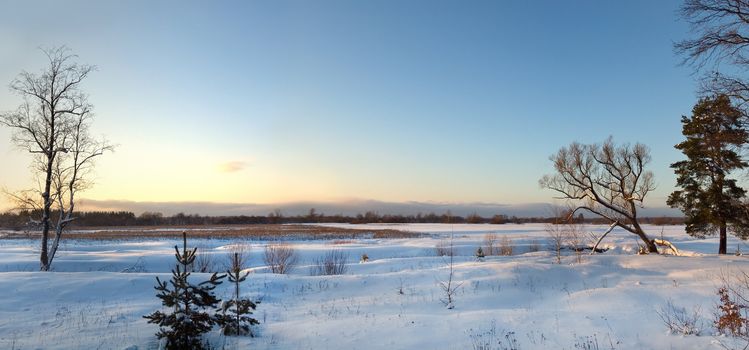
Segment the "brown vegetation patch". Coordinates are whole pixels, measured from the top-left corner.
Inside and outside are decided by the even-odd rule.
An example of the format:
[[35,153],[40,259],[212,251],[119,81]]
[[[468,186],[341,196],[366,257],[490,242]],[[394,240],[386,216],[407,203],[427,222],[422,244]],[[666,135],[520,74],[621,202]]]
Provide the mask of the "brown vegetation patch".
[[[391,229],[357,229],[308,225],[268,225],[215,226],[211,227],[202,226],[166,227],[133,227],[105,228],[98,230],[73,230],[64,234],[63,239],[119,240],[124,239],[165,238],[181,238],[181,231],[186,231],[189,238],[202,238],[231,239],[242,238],[264,240],[299,239],[329,239],[342,240],[362,238],[405,238],[416,237],[422,234]],[[0,239],[27,238],[41,237],[39,233],[18,231],[17,233],[3,232],[7,235],[0,235]]]

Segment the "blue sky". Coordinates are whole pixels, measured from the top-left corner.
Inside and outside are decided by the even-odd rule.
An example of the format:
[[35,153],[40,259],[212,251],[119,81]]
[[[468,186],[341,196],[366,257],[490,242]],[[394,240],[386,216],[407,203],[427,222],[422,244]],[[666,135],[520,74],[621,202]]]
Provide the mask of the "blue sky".
[[[672,43],[688,37],[688,26],[676,17],[680,1],[223,1],[212,2],[90,1],[0,1],[0,82],[7,85],[22,69],[37,71],[45,63],[37,47],[66,44],[85,62],[99,67],[84,85],[98,113],[94,129],[120,146],[98,162],[96,186],[83,197],[100,200],[266,203],[298,201],[334,201],[354,198],[395,201],[526,203],[551,201],[552,193],[538,188],[537,179],[552,171],[548,156],[571,141],[598,142],[613,134],[616,141],[641,142],[651,146],[658,188],[648,205],[662,207],[676,180],[668,165],[681,157],[673,147],[680,139],[680,116],[689,113],[696,99],[696,75],[673,54]],[[9,130],[0,129],[0,159],[4,164],[0,185],[15,189],[28,185],[27,157],[9,144]],[[0,89],[0,110],[14,109],[19,98]]]

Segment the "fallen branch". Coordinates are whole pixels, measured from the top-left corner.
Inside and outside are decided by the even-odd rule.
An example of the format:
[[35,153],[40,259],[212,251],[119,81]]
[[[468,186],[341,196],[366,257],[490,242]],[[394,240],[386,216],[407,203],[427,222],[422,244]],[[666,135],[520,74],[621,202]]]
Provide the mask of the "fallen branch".
[[597,248],[598,246],[606,235],[610,233],[618,224],[618,221],[614,221],[610,226],[607,231],[605,231],[603,235],[599,238],[593,247],[591,251],[590,255],[592,255],[597,252]]
[[662,239],[654,239],[654,242],[656,245],[668,247],[673,251],[674,255],[679,256],[680,254],[677,248],[670,242],[666,240]]

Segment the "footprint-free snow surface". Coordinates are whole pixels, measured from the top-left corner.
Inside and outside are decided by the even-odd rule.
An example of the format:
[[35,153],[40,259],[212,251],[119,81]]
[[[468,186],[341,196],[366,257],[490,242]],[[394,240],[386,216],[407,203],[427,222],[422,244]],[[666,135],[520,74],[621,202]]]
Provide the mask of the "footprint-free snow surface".
[[[418,238],[394,239],[298,240],[289,242],[299,254],[299,263],[288,275],[271,274],[262,259],[267,241],[190,239],[187,245],[199,247],[212,269],[223,271],[231,245],[241,243],[251,247],[247,267],[252,273],[242,287],[243,295],[261,301],[254,316],[261,322],[254,330],[256,337],[224,337],[216,329],[205,338],[216,349],[719,349],[744,347],[740,340],[718,334],[713,325],[721,277],[749,270],[749,258],[732,254],[737,250],[749,252],[749,247],[740,241],[729,239],[729,256],[717,256],[717,238],[702,240],[687,236],[682,226],[645,226],[651,236],[672,241],[682,255],[637,255],[637,237],[616,229],[600,245],[608,251],[592,255],[565,250],[559,265],[543,224],[509,225],[354,225],[358,229],[392,228],[426,233]],[[37,272],[38,241],[23,239],[0,239],[0,349],[157,349],[161,345],[154,335],[158,328],[141,317],[162,307],[155,295],[155,276],[168,280],[174,263],[174,245],[182,242],[176,239],[102,240],[78,240],[65,238],[54,264],[54,272]],[[670,304],[697,316],[699,335],[671,334],[659,315]],[[348,257],[344,275],[311,276],[312,265],[333,249]],[[439,285],[449,279],[449,257],[436,255],[438,250],[449,249],[451,235],[454,249],[454,308],[445,307],[445,293]],[[494,250],[511,245],[512,255],[489,256],[480,260],[475,257],[477,247],[485,247],[486,234],[495,234]],[[215,290],[221,298],[231,297],[232,289],[225,283]],[[603,233],[606,226],[585,226],[584,232]],[[191,276],[197,282],[208,276],[197,272]],[[363,253],[370,259],[360,263]]]

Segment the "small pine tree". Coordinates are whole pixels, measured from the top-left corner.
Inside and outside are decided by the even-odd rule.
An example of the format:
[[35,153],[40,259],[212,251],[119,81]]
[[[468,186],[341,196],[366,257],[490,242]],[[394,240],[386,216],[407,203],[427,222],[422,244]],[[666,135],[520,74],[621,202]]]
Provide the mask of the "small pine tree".
[[232,266],[227,272],[230,283],[234,283],[235,290],[234,299],[230,300],[222,305],[222,314],[219,316],[224,335],[248,335],[253,336],[250,326],[259,324],[259,321],[254,318],[250,317],[256,308],[258,302],[254,302],[246,298],[240,298],[240,283],[245,281],[249,271],[242,274],[240,264],[238,263],[239,259],[238,253],[234,253]]
[[143,317],[148,319],[148,323],[158,324],[160,328],[156,335],[159,339],[166,338],[166,349],[204,349],[201,338],[202,334],[211,330],[213,326],[220,321],[217,317],[206,312],[205,308],[215,308],[220,301],[213,293],[213,289],[221,283],[225,275],[212,274],[210,279],[197,285],[189,284],[188,277],[190,276],[189,267],[195,260],[197,248],[187,249],[185,232],[183,232],[183,248],[181,252],[175,244],[175,255],[177,263],[172,272],[172,279],[168,283],[156,277],[157,284],[154,288],[158,291],[157,297],[161,299],[163,305],[172,309],[172,313],[167,314],[159,310]]
[[482,260],[484,257],[485,259],[485,253],[484,253],[482,248],[480,247],[479,247],[476,252],[475,254],[477,258],[477,259]]

